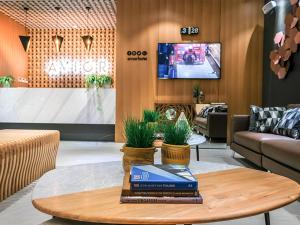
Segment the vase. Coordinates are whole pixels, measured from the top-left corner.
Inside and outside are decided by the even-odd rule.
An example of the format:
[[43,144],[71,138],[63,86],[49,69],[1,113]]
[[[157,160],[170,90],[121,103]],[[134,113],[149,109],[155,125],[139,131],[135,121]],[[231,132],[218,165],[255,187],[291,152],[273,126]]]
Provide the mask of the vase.
[[123,146],[123,147],[120,151],[124,153],[123,158],[123,166],[124,172],[129,172],[132,164],[142,164],[149,165],[154,164],[154,153],[156,152],[156,148],[155,147],[145,148],[138,148]]
[[163,143],[161,148],[161,152],[162,156],[161,155],[162,164],[177,164],[184,165],[188,166],[190,161],[190,146],[188,145],[174,145]]
[[104,88],[106,89],[111,88],[111,84],[104,84],[103,87]]

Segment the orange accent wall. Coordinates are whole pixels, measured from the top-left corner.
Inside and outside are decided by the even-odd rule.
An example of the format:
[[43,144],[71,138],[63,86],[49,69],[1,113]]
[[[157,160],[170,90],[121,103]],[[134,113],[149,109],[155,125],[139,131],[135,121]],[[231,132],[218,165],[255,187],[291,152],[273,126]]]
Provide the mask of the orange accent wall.
[[18,79],[21,78],[28,80],[28,74],[27,70],[28,62],[28,57],[23,48],[21,43],[19,39],[19,35],[25,35],[25,30],[24,26],[18,23],[2,13],[0,13],[0,28],[1,26],[0,33],[0,76],[9,75],[13,76],[15,81],[14,84],[15,87],[28,86],[26,83],[18,82]]

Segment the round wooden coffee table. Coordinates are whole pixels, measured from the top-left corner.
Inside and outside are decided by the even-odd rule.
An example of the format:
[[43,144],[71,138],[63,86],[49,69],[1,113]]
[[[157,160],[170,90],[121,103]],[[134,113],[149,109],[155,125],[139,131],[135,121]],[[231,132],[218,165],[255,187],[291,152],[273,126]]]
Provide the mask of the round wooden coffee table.
[[[89,222],[115,224],[187,224],[204,223],[229,220],[252,216],[258,214],[265,213],[266,224],[270,224],[269,215],[269,211],[285,206],[297,200],[300,196],[300,188],[299,184],[287,178],[270,173],[244,168],[238,168],[227,170],[197,175],[199,182],[199,190],[204,200],[204,204],[120,204],[120,200],[121,186],[91,190],[68,194],[41,198],[33,196],[32,204],[39,210],[56,217],[72,220]],[[41,188],[38,183],[36,188]]]

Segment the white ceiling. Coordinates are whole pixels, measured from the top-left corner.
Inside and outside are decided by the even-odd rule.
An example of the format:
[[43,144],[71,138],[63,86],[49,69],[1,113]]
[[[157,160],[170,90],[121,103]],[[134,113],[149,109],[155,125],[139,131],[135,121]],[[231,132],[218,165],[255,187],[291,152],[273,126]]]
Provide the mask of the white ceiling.
[[[115,28],[116,24],[116,0],[0,0],[0,11],[20,23],[25,25],[25,14],[24,7],[29,7],[27,23],[27,27],[32,28],[46,29],[51,28]],[[86,5],[91,7],[89,19],[91,20],[87,26],[87,14]],[[62,7],[58,14],[55,7]]]

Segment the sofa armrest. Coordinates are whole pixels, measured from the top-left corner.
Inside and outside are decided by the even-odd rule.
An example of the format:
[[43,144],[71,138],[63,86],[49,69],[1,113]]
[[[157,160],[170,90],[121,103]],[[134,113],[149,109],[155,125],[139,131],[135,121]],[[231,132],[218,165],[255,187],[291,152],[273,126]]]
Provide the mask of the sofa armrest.
[[208,136],[214,138],[226,138],[227,136],[227,119],[228,113],[224,112],[215,112],[213,113],[209,113],[208,116],[207,120]]
[[230,137],[231,137],[230,143],[234,142],[233,141],[234,133],[240,131],[247,131],[249,129],[250,117],[249,115],[233,115],[231,119],[231,133]]

